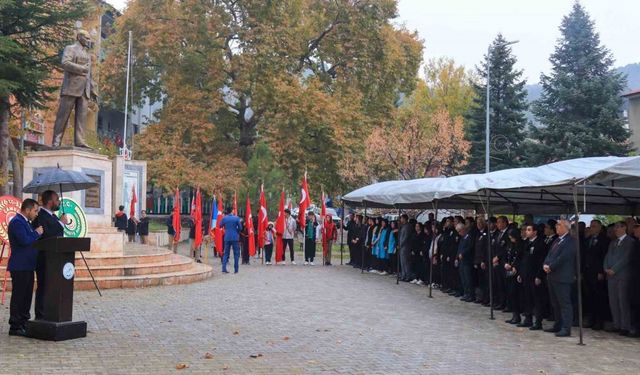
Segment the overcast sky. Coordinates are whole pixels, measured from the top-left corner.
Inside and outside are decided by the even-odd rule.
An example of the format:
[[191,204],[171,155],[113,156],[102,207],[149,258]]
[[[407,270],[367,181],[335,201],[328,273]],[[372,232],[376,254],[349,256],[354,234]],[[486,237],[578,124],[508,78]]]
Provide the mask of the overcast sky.
[[[396,22],[404,24],[408,29],[417,31],[425,43],[425,60],[435,57],[447,56],[472,69],[481,59],[491,41],[500,31],[509,40],[520,41],[512,47],[518,59],[518,68],[523,69],[530,84],[538,81],[541,72],[547,72],[551,68],[547,58],[553,52],[559,33],[558,28],[563,16],[570,12],[574,0],[399,0],[399,18]],[[640,45],[637,38],[640,34],[640,0],[580,0],[594,21],[602,43],[611,50],[618,66],[640,62]],[[106,0],[122,10],[127,0]]]

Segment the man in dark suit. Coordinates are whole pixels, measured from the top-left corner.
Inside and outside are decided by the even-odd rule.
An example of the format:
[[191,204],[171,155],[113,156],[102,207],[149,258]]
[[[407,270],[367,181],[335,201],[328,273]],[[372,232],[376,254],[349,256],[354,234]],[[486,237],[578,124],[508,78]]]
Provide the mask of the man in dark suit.
[[603,228],[602,223],[598,220],[592,220],[590,224],[590,236],[585,240],[584,257],[584,269],[583,273],[585,289],[583,293],[586,306],[587,313],[591,318],[588,326],[595,330],[599,330],[603,328],[604,322],[608,315],[608,306],[607,287],[603,265],[604,259],[610,242]]
[[511,312],[507,309],[506,302],[506,276],[504,267],[508,241],[509,241],[507,233],[509,222],[505,216],[499,216],[497,219],[497,228],[498,230],[494,239],[492,236],[492,255],[493,277],[494,299],[494,308],[500,310],[504,309],[505,312]]
[[463,292],[462,301],[469,302],[475,301],[475,294],[473,288],[473,252],[472,254],[474,240],[469,232],[470,228],[462,223],[457,223],[456,229],[460,237],[457,250],[457,260]]
[[25,324],[30,318],[30,312],[34,280],[34,271],[36,267],[37,251],[32,247],[43,232],[43,228],[39,226],[33,229],[30,223],[38,216],[39,205],[34,199],[25,199],[22,204],[20,212],[10,221],[8,228],[8,236],[12,251],[8,263],[7,270],[11,272],[12,284],[12,293],[10,303],[9,335],[16,336],[26,336]]
[[[525,321],[517,326],[522,327],[530,327],[531,330],[541,330],[544,310],[544,304],[546,299],[540,298],[540,294],[547,294],[546,290],[542,284],[542,280],[544,277],[543,264],[547,254],[547,247],[541,234],[542,229],[533,224],[527,224],[525,228],[525,233],[527,240],[523,258],[521,262],[521,275],[518,276],[518,282],[522,283],[524,294],[524,309]],[[535,315],[535,324],[532,322]]]
[[[42,203],[38,216],[32,223],[33,228],[42,227],[44,231],[40,237],[41,240],[53,237],[62,237],[64,232],[64,225],[68,223],[68,218],[65,214],[58,218],[53,214],[60,209],[60,202],[58,194],[53,191],[49,190],[42,193],[41,197]],[[37,285],[35,303],[35,317],[37,320],[42,319],[44,311],[44,291],[46,287],[44,283],[46,276],[46,250],[38,252],[36,269]]]
[[553,243],[544,261],[543,269],[547,275],[550,299],[553,307],[555,319],[554,326],[544,331],[554,333],[558,337],[567,337],[571,335],[571,329],[573,321],[573,311],[571,295],[572,286],[575,281],[576,273],[576,258],[575,260],[576,246],[575,239],[569,234],[571,227],[571,223],[567,220],[559,220],[556,226],[556,232],[559,236]]
[[633,271],[631,264],[633,254],[635,246],[635,240],[630,236],[626,234],[627,228],[626,223],[621,221],[615,224],[614,229],[616,239],[612,241],[609,245],[608,251],[604,259],[603,267],[608,281],[609,301],[614,324],[613,331],[617,332],[624,336],[636,333],[632,332],[631,319],[631,283]]

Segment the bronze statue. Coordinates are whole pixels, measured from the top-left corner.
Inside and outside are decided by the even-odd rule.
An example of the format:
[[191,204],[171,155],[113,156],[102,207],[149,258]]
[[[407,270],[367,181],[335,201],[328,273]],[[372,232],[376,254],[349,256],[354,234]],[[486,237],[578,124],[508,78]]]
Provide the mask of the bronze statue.
[[95,97],[94,85],[91,74],[91,55],[87,50],[91,44],[91,38],[88,32],[84,30],[77,30],[77,42],[71,45],[65,47],[62,59],[62,66],[64,74],[59,105],[54,127],[52,146],[56,149],[60,147],[63,135],[67,126],[70,115],[72,109],[75,109],[75,124],[74,145],[78,147],[91,148],[85,143],[84,135],[86,124],[88,104],[91,99]]

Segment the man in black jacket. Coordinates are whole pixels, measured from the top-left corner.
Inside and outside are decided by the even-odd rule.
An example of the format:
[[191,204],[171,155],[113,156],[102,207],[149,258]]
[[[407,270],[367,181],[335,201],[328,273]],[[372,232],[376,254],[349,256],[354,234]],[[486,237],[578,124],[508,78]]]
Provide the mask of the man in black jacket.
[[509,222],[505,216],[499,216],[497,219],[497,228],[498,230],[494,239],[492,236],[492,255],[493,277],[494,299],[494,308],[500,310],[505,308],[505,312],[511,312],[506,310],[506,276],[504,267],[508,241],[509,241],[507,233]]
[[575,260],[576,248],[575,239],[570,235],[571,223],[567,220],[561,220],[557,222],[556,231],[559,237],[554,241],[545,259],[543,268],[546,273],[549,286],[550,299],[554,310],[555,320],[553,328],[544,331],[555,333],[557,337],[566,337],[571,335],[571,329],[573,321],[573,311],[571,295],[571,290],[576,277],[576,258]]
[[478,303],[489,304],[488,283],[488,269],[487,265],[489,262],[489,254],[487,250],[489,246],[488,237],[488,232],[485,219],[480,215],[476,220],[477,233],[474,240],[475,241],[474,248],[474,266],[478,282],[478,293],[476,293],[476,298],[475,302]]
[[[38,216],[32,223],[32,228],[43,227],[43,232],[39,240],[42,240],[53,237],[62,237],[64,232],[64,225],[69,224],[69,219],[67,215],[63,215],[59,218],[52,213],[60,209],[60,202],[58,194],[53,191],[49,190],[42,193],[41,197],[42,203]],[[44,291],[46,287],[45,283],[46,273],[46,251],[39,251],[38,254],[36,267],[37,285],[35,301],[35,319],[39,320],[43,318],[44,308]]]
[[598,220],[592,220],[590,224],[590,236],[585,240],[584,255],[584,267],[583,271],[584,283],[585,288],[583,294],[585,298],[586,312],[591,318],[588,325],[595,330],[602,330],[605,319],[608,317],[608,303],[607,286],[603,264],[606,253],[610,242],[603,228],[602,223]]
[[[531,330],[538,330],[542,329],[542,321],[544,317],[547,290],[541,281],[544,277],[543,264],[547,254],[547,247],[541,234],[544,229],[538,227],[533,224],[527,224],[525,228],[525,233],[527,241],[521,264],[521,275],[518,276],[518,282],[522,283],[524,291],[524,306],[525,321],[518,325],[520,327],[530,327]],[[533,316],[535,316],[535,325],[533,322]]]

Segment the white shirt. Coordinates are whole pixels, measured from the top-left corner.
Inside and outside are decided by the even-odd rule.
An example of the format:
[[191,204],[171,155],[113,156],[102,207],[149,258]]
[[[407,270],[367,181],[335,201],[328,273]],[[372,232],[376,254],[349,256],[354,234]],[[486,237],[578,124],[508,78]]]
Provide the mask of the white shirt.
[[295,234],[296,227],[297,227],[295,219],[292,218],[294,217],[289,216],[289,219],[285,218],[285,229],[283,235],[283,239],[293,239]]
[[621,243],[627,236],[628,235],[624,234],[620,237],[618,237],[617,245],[618,247]]

